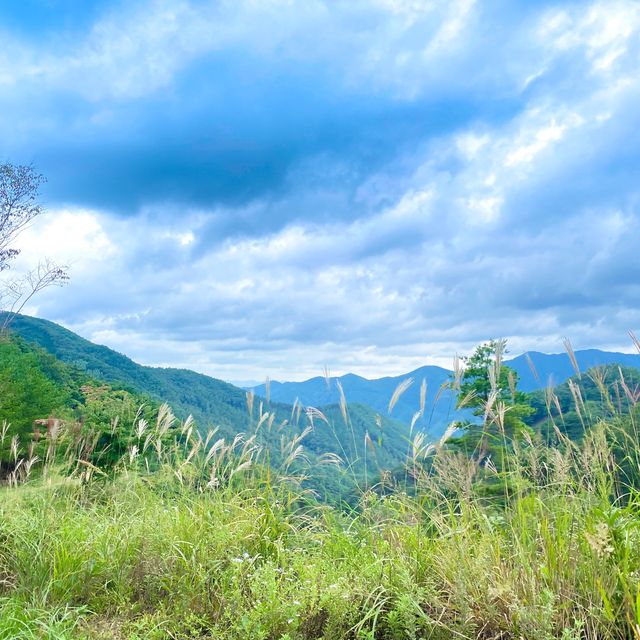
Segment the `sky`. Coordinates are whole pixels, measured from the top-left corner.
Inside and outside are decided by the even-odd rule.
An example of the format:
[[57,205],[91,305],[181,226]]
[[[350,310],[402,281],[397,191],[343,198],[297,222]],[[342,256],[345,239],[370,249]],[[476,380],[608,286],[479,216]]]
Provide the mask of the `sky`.
[[640,4],[635,0],[561,2],[504,0],[20,0],[0,3],[0,161],[32,165],[48,178],[40,197],[46,211],[19,239],[18,272],[47,256],[70,267],[69,285],[43,292],[25,309],[148,364],[187,367],[228,380],[305,379],[328,367],[333,374],[396,375],[426,364],[449,364],[454,353],[467,354],[482,340],[504,336],[513,354],[529,350],[560,352],[565,335],[578,348],[633,349],[626,332],[640,329]]

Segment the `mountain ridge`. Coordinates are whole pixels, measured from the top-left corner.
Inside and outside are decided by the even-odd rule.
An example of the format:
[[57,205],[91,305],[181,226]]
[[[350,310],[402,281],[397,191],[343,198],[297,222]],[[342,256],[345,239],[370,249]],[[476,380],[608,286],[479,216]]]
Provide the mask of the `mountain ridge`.
[[[256,434],[260,441],[268,442],[274,463],[282,453],[283,439],[299,436],[309,426],[313,427],[304,439],[303,446],[314,469],[308,485],[326,497],[347,495],[366,474],[397,467],[404,459],[411,434],[408,425],[383,415],[379,418],[371,407],[354,402],[347,407],[346,420],[338,403],[328,403],[320,408],[314,426],[313,419],[302,408],[256,398],[252,403],[244,390],[217,379],[190,370],[139,365],[126,356],[101,345],[97,345],[52,322],[26,316],[17,316],[12,324],[11,331],[15,338],[64,364],[70,375],[72,370],[99,383],[106,383],[114,390],[133,391],[146,401],[168,404],[182,421],[191,414],[201,431],[218,428],[218,436],[233,440],[238,433]],[[328,452],[341,456],[345,463],[339,470],[333,465],[316,464]],[[37,417],[41,418],[57,407],[39,407]],[[368,459],[365,447],[373,448],[373,459]],[[28,427],[34,416],[23,426]],[[0,425],[3,417],[0,410]]]
[[[20,315],[14,319],[13,329],[26,340],[32,340],[61,359],[100,379],[141,390],[172,405],[177,414],[191,413],[205,426],[211,419],[230,427],[246,422],[246,390],[251,389],[262,399],[267,396],[265,384],[242,388],[216,378],[184,368],[156,367],[136,363],[129,357],[103,345],[98,345],[51,321]],[[340,403],[340,394],[335,381],[340,381],[348,403],[364,405],[383,416],[388,416],[388,403],[399,383],[411,377],[414,381],[398,400],[390,416],[406,424],[410,424],[420,407],[420,389],[423,379],[427,382],[426,411],[416,420],[415,427],[435,437],[442,434],[451,421],[469,417],[469,412],[455,410],[456,395],[446,385],[453,372],[437,365],[424,365],[402,375],[369,379],[354,373],[329,378],[329,386],[324,376],[316,376],[305,381],[271,381],[269,393],[271,403],[291,405],[297,400],[305,406],[320,407]],[[530,351],[504,361],[519,375],[519,388],[529,393],[546,387],[551,379],[553,386],[561,384],[576,373],[568,353],[548,354],[536,351]],[[594,366],[617,364],[640,369],[640,355],[596,349],[576,350],[575,356],[581,370],[585,371]],[[529,360],[533,363],[536,373],[531,370]]]
[[[427,383],[427,398],[425,415],[416,422],[417,427],[435,436],[440,435],[452,420],[459,420],[469,417],[469,412],[455,410],[455,393],[442,387],[451,377],[453,371],[436,365],[426,365],[403,374],[370,379],[351,373],[329,378],[330,387],[324,377],[317,376],[301,382],[270,381],[270,397],[281,402],[294,402],[296,398],[305,405],[312,405],[337,401],[339,397],[336,381],[341,383],[348,401],[363,402],[380,412],[386,412],[388,402],[397,386],[404,380],[413,377],[413,383],[397,402],[392,415],[405,422],[410,422],[419,407],[419,390],[423,378]],[[505,364],[513,369],[518,374],[520,390],[527,392],[535,392],[549,385],[555,386],[563,383],[576,373],[568,353],[548,354],[536,351],[530,351],[505,360]],[[581,372],[597,366],[616,364],[640,369],[640,354],[606,351],[598,349],[576,350],[575,356]],[[267,387],[263,384],[252,388],[257,395],[265,396]],[[531,370],[530,359],[536,372]]]

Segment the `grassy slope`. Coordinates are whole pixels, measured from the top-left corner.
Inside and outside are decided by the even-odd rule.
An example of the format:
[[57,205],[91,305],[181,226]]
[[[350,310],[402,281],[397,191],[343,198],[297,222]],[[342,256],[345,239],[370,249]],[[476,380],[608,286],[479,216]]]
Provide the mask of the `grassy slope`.
[[[616,495],[607,464],[605,432],[598,431],[585,448],[556,455],[542,447],[510,460],[513,495],[504,508],[485,504],[468,486],[459,459],[440,450],[436,476],[419,475],[418,496],[363,494],[359,511],[350,515],[300,499],[296,489],[258,475],[204,492],[177,480],[170,468],[150,476],[129,472],[106,483],[55,479],[2,490],[0,497],[0,638],[187,639],[192,638],[305,640],[351,638],[365,640],[511,638],[526,640],[624,640],[632,638],[640,617],[636,604],[640,566],[640,503],[634,498],[611,504]],[[530,461],[546,461],[537,474]]]
[[[173,448],[157,446],[162,428],[150,433],[150,446],[131,458],[125,455],[115,476],[88,475],[86,466],[70,464],[71,477],[56,476],[56,466],[48,469],[45,481],[37,472],[16,488],[0,488],[0,639],[179,639],[380,640],[421,639],[624,640],[640,637],[640,497],[625,481],[638,485],[640,469],[635,380],[623,372],[630,387],[626,402],[610,402],[614,381],[606,377],[604,387],[586,375],[576,382],[590,411],[581,413],[587,426],[578,445],[568,442],[554,449],[532,440],[506,458],[504,475],[481,467],[444,447],[437,448],[423,468],[421,460],[410,461],[411,495],[399,490],[383,497],[361,485],[357,510],[346,512],[319,504],[305,491],[303,459],[294,457],[275,472],[264,464],[273,458],[269,449],[252,450],[246,441],[211,452],[212,442],[203,447],[196,431]],[[326,408],[326,421],[316,416],[315,438],[331,437],[332,426],[343,420],[339,406]],[[356,451],[370,423],[349,406]],[[481,485],[488,480],[505,488],[500,497],[488,499]],[[556,391],[565,419],[572,409],[565,388]],[[296,443],[272,426],[284,439],[284,454],[296,451]]]

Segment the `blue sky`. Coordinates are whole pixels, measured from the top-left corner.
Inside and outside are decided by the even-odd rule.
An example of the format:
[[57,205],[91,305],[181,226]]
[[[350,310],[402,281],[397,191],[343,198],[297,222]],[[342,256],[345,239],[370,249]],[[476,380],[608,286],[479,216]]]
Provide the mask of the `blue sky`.
[[279,0],[95,2],[67,0],[28,0],[0,3],[0,159],[33,164],[49,178],[42,195],[48,212],[22,238],[21,269],[46,254],[71,266],[72,280],[65,289],[47,291],[28,309],[149,364],[185,366],[227,379],[302,378],[319,373],[326,363],[335,373],[396,374],[427,363],[445,364],[487,337],[508,337],[512,350],[560,351],[564,335],[577,346],[628,349],[627,330],[640,328],[640,6],[636,1],[579,2],[447,0]]

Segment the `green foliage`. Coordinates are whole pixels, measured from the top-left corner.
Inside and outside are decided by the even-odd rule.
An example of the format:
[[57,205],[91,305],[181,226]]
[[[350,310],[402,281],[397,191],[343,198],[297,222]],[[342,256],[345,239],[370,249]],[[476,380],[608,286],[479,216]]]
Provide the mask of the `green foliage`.
[[[280,443],[282,436],[293,437],[300,434],[310,423],[305,410],[256,398],[251,413],[248,409],[246,392],[232,385],[188,370],[145,367],[110,349],[94,344],[51,322],[19,315],[13,319],[12,330],[30,345],[39,345],[39,353],[48,352],[50,359],[67,372],[72,371],[77,379],[99,381],[108,385],[114,391],[95,406],[88,405],[79,384],[75,384],[73,408],[77,419],[83,422],[86,433],[100,424],[101,436],[92,463],[110,467],[132,443],[128,435],[136,409],[135,401],[153,408],[166,401],[181,420],[191,415],[203,435],[215,427],[218,435],[230,441],[239,433],[257,433],[257,442],[271,450],[270,463],[276,470],[283,461]],[[315,418],[313,431],[305,438],[305,453],[315,465],[305,485],[332,502],[353,501],[354,490],[366,486],[383,472],[400,464],[406,454],[409,429],[402,423],[384,416],[379,419],[374,410],[364,405],[349,405],[346,421],[338,404],[319,408],[326,419]],[[322,456],[330,453],[338,455],[344,463],[341,467],[319,464]],[[117,416],[120,421],[112,434],[111,422]],[[91,421],[94,413],[98,419]]]
[[[93,382],[82,372],[60,361],[45,351],[16,337],[6,336],[0,339],[0,424],[8,426],[0,432],[0,461],[9,471],[16,463],[19,456],[35,445],[28,455],[42,458],[46,453],[45,437],[52,423],[71,425],[76,441],[91,440],[91,453],[86,456],[86,461],[103,469],[110,469],[122,458],[132,440],[134,422],[142,416],[152,420],[157,410],[157,404],[148,401],[142,396]],[[15,448],[11,445],[15,438]]]
[[73,374],[52,356],[41,350],[32,348],[22,341],[5,338],[0,339],[0,422],[5,421],[11,425],[7,437],[17,434],[31,437],[34,420],[45,418],[52,414],[67,415],[69,410],[79,400]]
[[634,368],[609,365],[592,369],[579,376],[573,376],[566,382],[554,388],[528,394],[534,411],[528,420],[529,424],[541,432],[544,438],[551,443],[558,443],[558,436],[554,427],[574,441],[581,440],[589,426],[601,420],[608,420],[621,416],[628,415],[634,406],[634,394],[640,387],[640,371]]
[[140,420],[153,420],[157,414],[157,407],[154,403],[141,404],[141,398],[127,391],[111,389],[108,385],[82,385],[83,402],[79,410],[80,433],[91,441],[91,450],[86,457],[87,461],[104,471],[113,469],[127,453],[131,446],[137,443],[135,432],[135,424]]
[[[229,440],[222,431],[201,434],[192,421],[178,422],[166,405],[158,407],[127,391],[100,384],[20,341],[3,343],[8,364],[38,384],[50,403],[63,399],[71,414],[55,437],[44,437],[39,473],[14,470],[10,486],[0,487],[0,638],[276,639],[280,640],[506,638],[530,640],[624,640],[635,637],[640,624],[640,438],[638,410],[640,382],[629,372],[591,372],[567,386],[573,405],[562,388],[544,397],[544,410],[534,401],[537,434],[503,417],[522,400],[506,370],[509,393],[503,391],[504,371],[488,353],[495,377],[487,392],[483,349],[460,381],[480,399],[472,408],[486,420],[478,428],[502,437],[501,447],[489,445],[494,465],[479,465],[477,452],[466,455],[462,445],[473,427],[457,442],[428,443],[419,432],[411,442],[398,424],[375,416],[367,407],[337,405],[309,412],[313,430],[305,434],[306,412],[255,401],[245,418],[248,433]],[[315,465],[326,474],[326,486],[350,502],[350,510],[321,504],[310,491],[309,472]],[[394,487],[381,491],[376,482],[405,455],[405,465]],[[576,442],[567,437],[566,416],[577,413],[582,429]],[[339,454],[343,464],[325,464],[327,451]],[[47,455],[44,444],[57,447],[58,455]],[[9,375],[4,384],[18,384]]]
[[45,602],[39,602],[29,597],[0,597],[0,640],[33,640],[34,638],[52,640],[78,637],[78,627],[82,619],[83,609],[76,607],[70,607],[65,604],[52,607]]
[[36,344],[60,360],[83,372],[86,377],[104,382],[115,388],[123,389],[151,398],[158,404],[168,402],[180,418],[184,419],[191,414],[203,430],[217,425],[229,438],[248,428],[245,391],[224,382],[192,371],[140,366],[125,356],[106,347],[94,344],[54,323],[18,314],[13,320],[11,330],[30,343]]
[[506,446],[514,440],[518,440],[527,429],[525,421],[534,411],[530,404],[528,396],[517,389],[518,376],[514,371],[502,363],[503,356],[506,352],[506,342],[493,340],[477,347],[472,356],[463,359],[464,365],[459,386],[458,407],[470,407],[474,415],[482,418],[482,423],[467,421],[459,425],[466,433],[455,441],[461,448],[481,461],[491,454],[499,470],[503,468],[502,460],[504,456]]
[[153,473],[130,469],[109,479],[84,483],[50,476],[48,480],[1,491],[0,502],[0,574],[4,582],[0,608],[0,637],[115,638],[326,639],[487,638],[627,640],[640,621],[637,605],[640,569],[640,501],[634,494],[622,505],[611,480],[607,428],[596,428],[585,435],[584,446],[557,453],[543,445],[512,452],[509,467],[516,493],[500,508],[485,503],[469,486],[457,456],[445,447],[435,449],[434,472],[416,475],[417,495],[362,493],[358,509],[349,514],[318,504],[291,485],[266,475],[266,468],[208,488],[185,482],[188,466],[198,468],[201,462],[177,458]]

